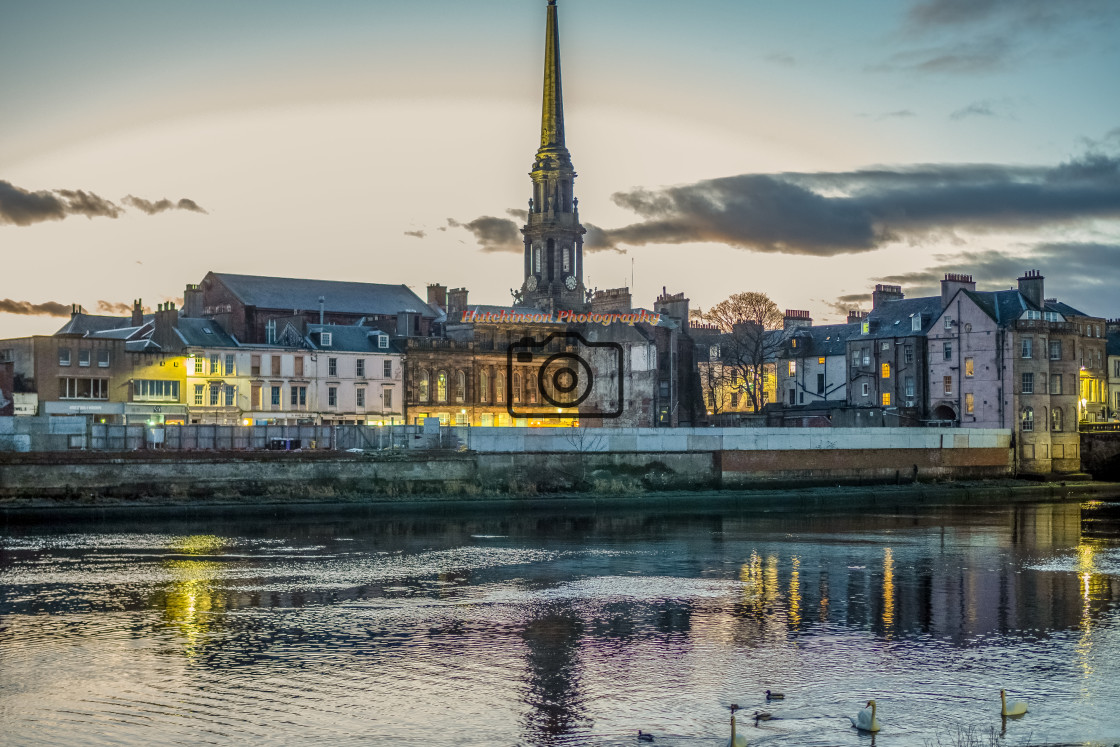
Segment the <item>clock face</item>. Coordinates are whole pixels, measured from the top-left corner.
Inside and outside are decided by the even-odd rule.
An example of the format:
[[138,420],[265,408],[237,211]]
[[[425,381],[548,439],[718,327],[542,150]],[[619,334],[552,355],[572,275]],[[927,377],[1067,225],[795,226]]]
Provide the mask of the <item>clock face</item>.
[[530,291],[536,290],[537,286],[537,279],[535,275],[532,275],[527,278],[526,283],[526,289]]
[[571,275],[566,277],[564,282],[566,287],[570,290],[575,290],[577,285],[577,281],[575,277]]

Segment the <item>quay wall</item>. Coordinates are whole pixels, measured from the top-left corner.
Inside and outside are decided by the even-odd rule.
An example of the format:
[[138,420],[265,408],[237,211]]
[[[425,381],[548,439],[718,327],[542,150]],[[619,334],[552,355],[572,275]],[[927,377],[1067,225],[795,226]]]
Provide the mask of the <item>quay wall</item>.
[[1009,431],[949,431],[938,429],[846,429],[791,433],[789,429],[697,429],[561,432],[551,429],[473,429],[459,439],[469,450],[351,453],[332,451],[278,452],[162,452],[154,449],[128,452],[0,453],[0,504],[14,505],[43,500],[95,505],[105,502],[180,503],[433,500],[531,496],[559,493],[623,495],[653,491],[769,488],[847,484],[903,484],[918,481],[970,480],[1011,477],[1014,468]]

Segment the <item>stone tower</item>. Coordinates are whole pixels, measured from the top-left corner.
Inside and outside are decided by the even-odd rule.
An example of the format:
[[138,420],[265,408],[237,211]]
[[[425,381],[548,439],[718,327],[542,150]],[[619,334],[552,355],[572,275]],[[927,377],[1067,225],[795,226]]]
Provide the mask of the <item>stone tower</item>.
[[521,289],[522,301],[526,305],[553,312],[566,309],[581,310],[586,307],[586,293],[583,280],[583,236],[587,230],[579,223],[578,202],[573,193],[573,183],[576,176],[565,142],[559,40],[556,0],[549,0],[547,12],[541,142],[530,174],[533,185],[533,194],[529,202],[529,220],[522,230],[524,237],[524,281]]

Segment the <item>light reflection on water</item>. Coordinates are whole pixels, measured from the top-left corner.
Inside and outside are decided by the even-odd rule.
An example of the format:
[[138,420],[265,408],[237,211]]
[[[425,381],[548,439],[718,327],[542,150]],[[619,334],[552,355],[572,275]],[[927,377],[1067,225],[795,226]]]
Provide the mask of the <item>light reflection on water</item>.
[[[1120,503],[1096,502],[844,513],[631,512],[371,518],[364,516],[195,522],[158,520],[79,527],[8,526],[0,534],[0,718],[6,743],[100,744],[294,742],[502,745],[630,745],[639,728],[655,733],[658,744],[715,745],[726,741],[728,703],[743,705],[740,728],[754,745],[950,745],[957,726],[1000,729],[998,689],[1031,702],[1030,714],[1008,724],[1003,744],[1111,744],[1120,740],[1117,595],[1120,590],[1120,547],[1114,539]],[[846,719],[875,697],[883,729],[874,740],[851,729]],[[755,725],[748,715],[762,708],[777,718]],[[786,699],[766,704],[765,689],[785,691]]]

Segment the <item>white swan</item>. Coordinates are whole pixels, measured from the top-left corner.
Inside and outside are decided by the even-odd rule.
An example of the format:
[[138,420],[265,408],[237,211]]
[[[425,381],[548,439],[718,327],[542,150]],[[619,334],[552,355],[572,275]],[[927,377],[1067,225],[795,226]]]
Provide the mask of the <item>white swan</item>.
[[731,715],[731,735],[724,747],[747,747],[748,743],[744,736],[736,734],[736,724],[735,713],[740,707],[736,704],[730,705]]
[[880,723],[876,720],[876,705],[875,700],[869,700],[867,706],[859,712],[855,718],[849,717],[853,727],[864,731],[875,732],[879,731],[881,727]]
[[1028,707],[1026,701],[1014,701],[1007,703],[1005,691],[1001,689],[1000,693],[1001,697],[1001,716],[1017,716],[1027,713]]

